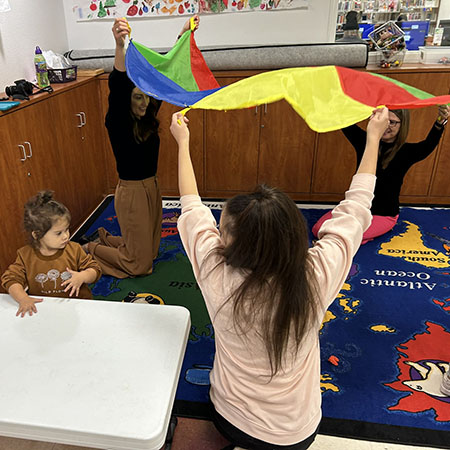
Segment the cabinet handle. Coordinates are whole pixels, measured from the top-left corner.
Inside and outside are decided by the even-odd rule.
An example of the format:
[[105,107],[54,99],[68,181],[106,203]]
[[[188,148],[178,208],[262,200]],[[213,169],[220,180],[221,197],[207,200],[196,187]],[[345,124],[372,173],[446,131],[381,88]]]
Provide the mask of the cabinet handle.
[[267,103],[265,103],[264,106],[264,114],[267,114]]
[[22,161],[26,161],[27,158],[24,145],[19,144],[18,147],[21,148],[22,148],[23,154],[23,158],[19,159]]
[[82,116],[82,126],[86,125],[86,116],[84,112],[82,110],[80,113]]
[[30,142],[26,141],[25,140],[25,144],[29,145],[28,146],[29,152],[29,154],[25,156],[28,158],[31,158],[32,156],[32,148]]
[[79,127],[79,128],[83,126],[83,124],[82,115],[79,113],[77,113],[76,116],[78,116],[80,120],[79,125],[78,123],[77,127]]
[[256,105],[255,108],[255,115],[259,114],[258,113],[258,105]]

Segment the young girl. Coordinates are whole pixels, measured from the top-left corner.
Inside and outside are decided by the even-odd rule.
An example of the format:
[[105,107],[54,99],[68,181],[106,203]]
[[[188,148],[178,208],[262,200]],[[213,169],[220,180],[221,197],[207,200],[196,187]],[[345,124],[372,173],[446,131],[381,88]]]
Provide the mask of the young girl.
[[91,256],[86,254],[79,244],[69,241],[69,226],[71,218],[69,211],[64,205],[53,199],[53,193],[49,191],[42,191],[26,203],[24,210],[24,228],[28,235],[30,244],[18,249],[16,261],[6,270],[1,279],[2,286],[20,304],[16,316],[24,317],[27,312],[30,316],[37,312],[36,303],[42,302],[42,298],[35,298],[30,296],[70,297],[93,298],[87,284],[98,280],[101,275],[101,270],[98,264]]
[[179,182],[182,210],[178,223],[179,232],[214,326],[216,350],[213,368],[210,375],[213,416],[217,428],[233,445],[253,449],[306,449],[313,441],[321,419],[320,362],[318,331],[326,310],[336,297],[346,278],[364,232],[371,222],[370,206],[373,195],[379,141],[388,125],[388,112],[386,108],[374,112],[368,126],[366,150],[344,200],[334,209],[332,218],[323,225],[314,247],[309,248],[306,223],[293,201],[277,189],[262,185],[249,195],[239,195],[227,201],[221,216],[219,231],[211,211],[201,203],[189,153],[189,131],[184,118],[178,113],[172,117],[171,131],[179,146]]
[[[119,179],[115,192],[114,205],[122,236],[113,236],[103,228],[98,229],[98,240],[83,245],[84,249],[93,255],[100,265],[104,274],[120,278],[151,274],[153,269],[153,260],[158,256],[161,234],[162,210],[162,201],[157,176],[160,141],[158,133],[159,124],[157,114],[162,102],[150,97],[137,88],[127,76],[125,62],[125,42],[130,30],[126,18],[116,18],[111,31],[116,42],[114,67],[109,77],[109,104],[105,122],[116,163]],[[190,30],[190,20],[184,24],[180,34]],[[199,24],[199,17],[195,16],[196,28]]]
[[[442,136],[450,111],[450,106],[440,104],[437,118],[425,140],[415,143],[406,143],[409,130],[410,117],[409,110],[389,110],[389,125],[381,139],[379,149],[379,164],[376,172],[377,180],[374,198],[371,209],[373,216],[371,225],[364,234],[362,244],[390,231],[398,221],[400,202],[399,197],[404,178],[411,167],[431,154],[437,146]],[[346,137],[355,149],[358,164],[363,154],[367,133],[355,124],[342,130]],[[311,230],[316,235],[322,224],[331,217],[331,211],[320,218]]]

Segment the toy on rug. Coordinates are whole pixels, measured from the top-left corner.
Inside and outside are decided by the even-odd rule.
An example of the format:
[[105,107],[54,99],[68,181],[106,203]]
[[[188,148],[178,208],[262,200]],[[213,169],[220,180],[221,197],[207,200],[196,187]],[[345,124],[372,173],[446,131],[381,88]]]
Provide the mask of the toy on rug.
[[137,293],[133,291],[129,291],[128,295],[121,301],[123,302],[132,303],[151,304],[164,305],[164,302],[162,298],[154,294],[145,293],[141,293],[137,294]]

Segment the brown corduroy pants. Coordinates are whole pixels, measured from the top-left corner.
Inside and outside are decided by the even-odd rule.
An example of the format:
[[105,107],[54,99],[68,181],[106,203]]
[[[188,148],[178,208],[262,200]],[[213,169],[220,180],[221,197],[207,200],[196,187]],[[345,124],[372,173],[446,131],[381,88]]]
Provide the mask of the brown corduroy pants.
[[104,274],[119,278],[123,278],[149,274],[152,272],[153,259],[157,258],[161,236],[162,210],[162,200],[156,176],[141,180],[119,180],[115,193],[114,205],[121,231],[121,236],[113,236],[103,228],[99,229],[100,243],[89,243],[89,251],[99,263]]

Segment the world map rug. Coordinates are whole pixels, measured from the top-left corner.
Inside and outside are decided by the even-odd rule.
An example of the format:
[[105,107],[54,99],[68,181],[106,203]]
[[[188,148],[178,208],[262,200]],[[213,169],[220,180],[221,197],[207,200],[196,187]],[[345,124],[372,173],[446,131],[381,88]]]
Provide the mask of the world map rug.
[[[350,273],[337,298],[325,315],[320,333],[321,355],[321,381],[323,418],[319,433],[347,437],[450,449],[450,398],[441,393],[439,387],[450,360],[450,209],[403,207],[398,222],[391,232],[361,247],[354,259]],[[96,300],[121,301],[130,293],[149,294],[160,303],[184,306],[190,310],[192,326],[176,395],[174,415],[209,419],[208,405],[209,376],[214,356],[214,331],[201,294],[179,237],[176,225],[180,212],[179,201],[164,200],[163,205],[163,220],[160,250],[151,275],[120,280],[110,276],[103,276],[92,288]],[[90,235],[100,226],[114,234],[120,234],[113,203],[113,196],[109,196],[72,239],[77,240],[82,234]],[[323,207],[299,205],[308,222],[310,228],[325,211]],[[205,200],[218,222],[223,203]]]

